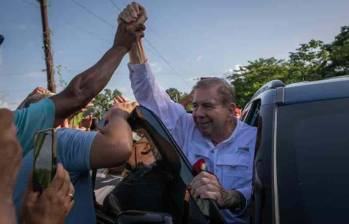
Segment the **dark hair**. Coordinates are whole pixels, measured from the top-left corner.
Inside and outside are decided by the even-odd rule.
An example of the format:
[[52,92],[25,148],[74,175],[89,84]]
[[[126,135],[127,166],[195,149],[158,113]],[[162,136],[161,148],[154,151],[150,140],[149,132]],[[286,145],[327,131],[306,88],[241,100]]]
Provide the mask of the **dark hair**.
[[4,36],[0,34],[0,46],[4,40]]
[[36,103],[43,99],[47,98],[53,95],[54,95],[54,94],[48,91],[49,92],[41,94],[37,93],[26,98],[21,104],[21,105],[18,106],[17,109],[21,109],[28,108],[31,104]]
[[202,79],[201,80],[197,82],[195,86],[194,85],[193,90],[200,89],[206,89],[211,87],[218,86],[217,91],[221,98],[222,103],[225,105],[232,103],[235,103],[235,87],[224,79],[216,77],[212,77],[208,78]]

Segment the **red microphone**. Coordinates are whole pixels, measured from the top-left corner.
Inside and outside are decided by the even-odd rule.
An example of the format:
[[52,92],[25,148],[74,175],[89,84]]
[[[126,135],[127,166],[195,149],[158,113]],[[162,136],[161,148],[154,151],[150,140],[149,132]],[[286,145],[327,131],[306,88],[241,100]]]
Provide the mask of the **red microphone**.
[[196,175],[202,171],[207,171],[207,168],[206,163],[204,159],[200,159],[196,161],[192,167],[192,168],[195,173],[195,175]]

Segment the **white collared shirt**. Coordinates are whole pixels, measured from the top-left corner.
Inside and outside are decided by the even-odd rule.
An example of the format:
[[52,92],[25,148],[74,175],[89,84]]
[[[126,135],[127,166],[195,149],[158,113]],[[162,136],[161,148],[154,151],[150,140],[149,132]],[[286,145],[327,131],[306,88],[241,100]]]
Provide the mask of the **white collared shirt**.
[[[206,163],[208,171],[216,175],[224,188],[237,190],[243,194],[246,200],[249,200],[251,196],[252,186],[253,161],[255,148],[256,136],[256,128],[239,121],[230,137],[219,144],[215,145],[209,139],[204,137],[196,127],[192,115],[186,112],[182,105],[173,102],[165,91],[159,88],[152,73],[148,64],[129,64],[131,84],[136,100],[142,105],[153,111],[162,121],[169,130],[180,147],[193,165],[199,159],[204,159]],[[243,221],[227,210],[222,210],[225,218],[228,223],[243,223]]]

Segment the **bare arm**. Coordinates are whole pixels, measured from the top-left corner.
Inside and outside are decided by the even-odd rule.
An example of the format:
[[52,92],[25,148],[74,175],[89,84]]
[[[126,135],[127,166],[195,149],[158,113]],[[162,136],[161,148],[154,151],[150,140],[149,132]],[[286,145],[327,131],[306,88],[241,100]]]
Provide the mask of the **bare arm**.
[[19,170],[22,157],[22,150],[19,143],[16,138],[16,128],[12,122],[13,118],[12,112],[6,109],[0,109],[0,223],[16,223],[15,210],[12,198],[17,176]]
[[127,118],[128,114],[118,109],[113,108],[110,112],[110,117],[106,126],[101,132],[97,134],[92,144],[91,155],[91,169],[102,168],[108,168],[118,166],[126,162],[131,155],[132,145],[132,134],[131,129],[127,122]]
[[55,104],[55,124],[59,124],[67,117],[84,106],[103,89],[111,78],[114,71],[121,61],[123,57],[128,51],[124,48],[112,48],[106,52],[106,54],[96,64],[87,70],[75,77],[69,84],[67,88],[60,93],[52,97]]
[[50,98],[54,101],[56,110],[55,113],[55,124],[61,123],[64,119],[84,106],[103,89],[111,78],[113,73],[120,63],[125,54],[127,53],[135,41],[143,36],[143,26],[140,30],[132,31],[128,31],[124,22],[119,24],[113,47],[107,51],[101,59],[94,65],[85,71],[76,76],[69,84],[65,90]]
[[143,44],[141,40],[140,40],[133,44],[131,49],[129,53],[129,59],[131,64],[142,64],[146,63],[147,59],[146,58],[145,52],[143,46]]
[[0,223],[13,224],[17,223],[16,218],[15,212],[15,208],[13,203],[12,201],[10,202],[0,202]]
[[[137,25],[144,24],[147,19],[147,15],[146,11],[144,7],[137,3],[133,2],[133,3],[128,5],[120,14],[119,17],[119,21],[123,21],[127,24],[127,28],[130,30],[135,30],[137,27]],[[146,61],[146,56],[144,50],[143,45],[140,39],[134,43],[129,53],[130,61],[131,64],[144,64]]]

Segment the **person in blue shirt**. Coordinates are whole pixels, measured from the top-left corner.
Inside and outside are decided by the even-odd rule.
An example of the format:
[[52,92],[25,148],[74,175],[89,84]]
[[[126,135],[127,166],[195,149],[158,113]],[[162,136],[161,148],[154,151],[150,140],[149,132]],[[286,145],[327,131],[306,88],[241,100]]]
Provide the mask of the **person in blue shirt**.
[[[126,162],[131,155],[132,145],[132,133],[127,121],[128,113],[118,107],[114,107],[106,113],[107,124],[103,129],[98,132],[92,131],[90,132],[67,128],[61,128],[56,130],[57,142],[57,157],[59,162],[63,164],[64,168],[69,172],[70,178],[75,188],[74,201],[74,206],[65,220],[65,223],[96,223],[96,216],[94,206],[93,193],[90,172],[91,169],[106,168],[116,167]],[[25,191],[28,186],[28,181],[33,165],[33,154],[31,150],[24,158],[19,173],[14,195],[14,200],[17,211],[17,217],[21,212]]]
[[[27,155],[33,148],[33,140],[35,132],[39,130],[55,127],[62,123],[64,119],[68,117],[83,107],[105,87],[123,58],[134,44],[143,36],[144,27],[142,24],[134,30],[129,30],[124,23],[119,23],[112,47],[107,51],[97,63],[85,71],[75,77],[62,92],[33,104],[26,108],[13,111],[13,121],[16,127],[16,135],[23,151],[23,156]],[[102,162],[106,155],[100,154],[95,157],[97,163]],[[18,181],[27,181],[19,179]]]
[[[31,223],[42,224],[40,223],[50,224],[61,223],[72,208],[74,201],[69,195],[75,193],[68,174],[64,169],[62,164],[57,164],[57,171],[55,177],[49,185],[40,195],[29,187],[27,191],[25,199],[24,214],[22,220],[26,223]],[[0,194],[0,223],[16,223],[20,222],[16,217],[15,212],[15,208],[13,204],[13,193],[17,175],[19,170],[22,158],[22,149],[16,137],[16,130],[12,120],[12,112],[6,109],[0,109]]]
[[14,120],[17,130],[17,136],[21,144],[24,156],[33,148],[33,138],[34,134],[37,130],[55,127],[60,124],[63,120],[82,108],[89,102],[105,87],[123,58],[127,53],[135,42],[143,36],[144,25],[142,25],[135,31],[129,31],[124,23],[120,23],[112,46],[96,64],[74,77],[68,85],[62,92],[34,104],[27,108],[14,111]]
[[[13,203],[13,195],[14,187],[22,158],[23,152],[22,148],[16,136],[16,127],[12,120],[13,120],[13,113],[7,109],[0,109],[0,194],[0,223],[16,223],[15,209]],[[59,223],[60,220],[64,219],[72,207],[74,201],[69,195],[74,194],[74,189],[70,181],[69,175],[64,169],[62,165],[58,163],[56,175],[53,180],[45,190],[39,195],[30,189],[27,190],[26,199],[25,216],[23,220],[27,223],[32,223],[41,224],[39,223],[52,224]],[[4,39],[0,34],[0,46]]]
[[[147,61],[141,41],[129,51],[130,61],[129,68],[132,89],[137,101],[154,112],[165,124],[189,160],[193,164],[200,160],[204,160],[206,167],[204,172],[200,172],[193,180],[191,184],[191,194],[196,197],[212,199],[216,201],[227,223],[247,223],[246,217],[243,216],[252,193],[252,183],[253,163],[257,129],[248,125],[239,120],[235,116],[235,92],[232,86],[225,80],[218,78],[206,78],[198,82],[193,89],[193,114],[186,112],[182,105],[173,102],[167,94],[158,85]],[[137,25],[139,18],[144,17],[144,8],[138,4],[131,4],[121,14],[121,19],[131,26]]]

